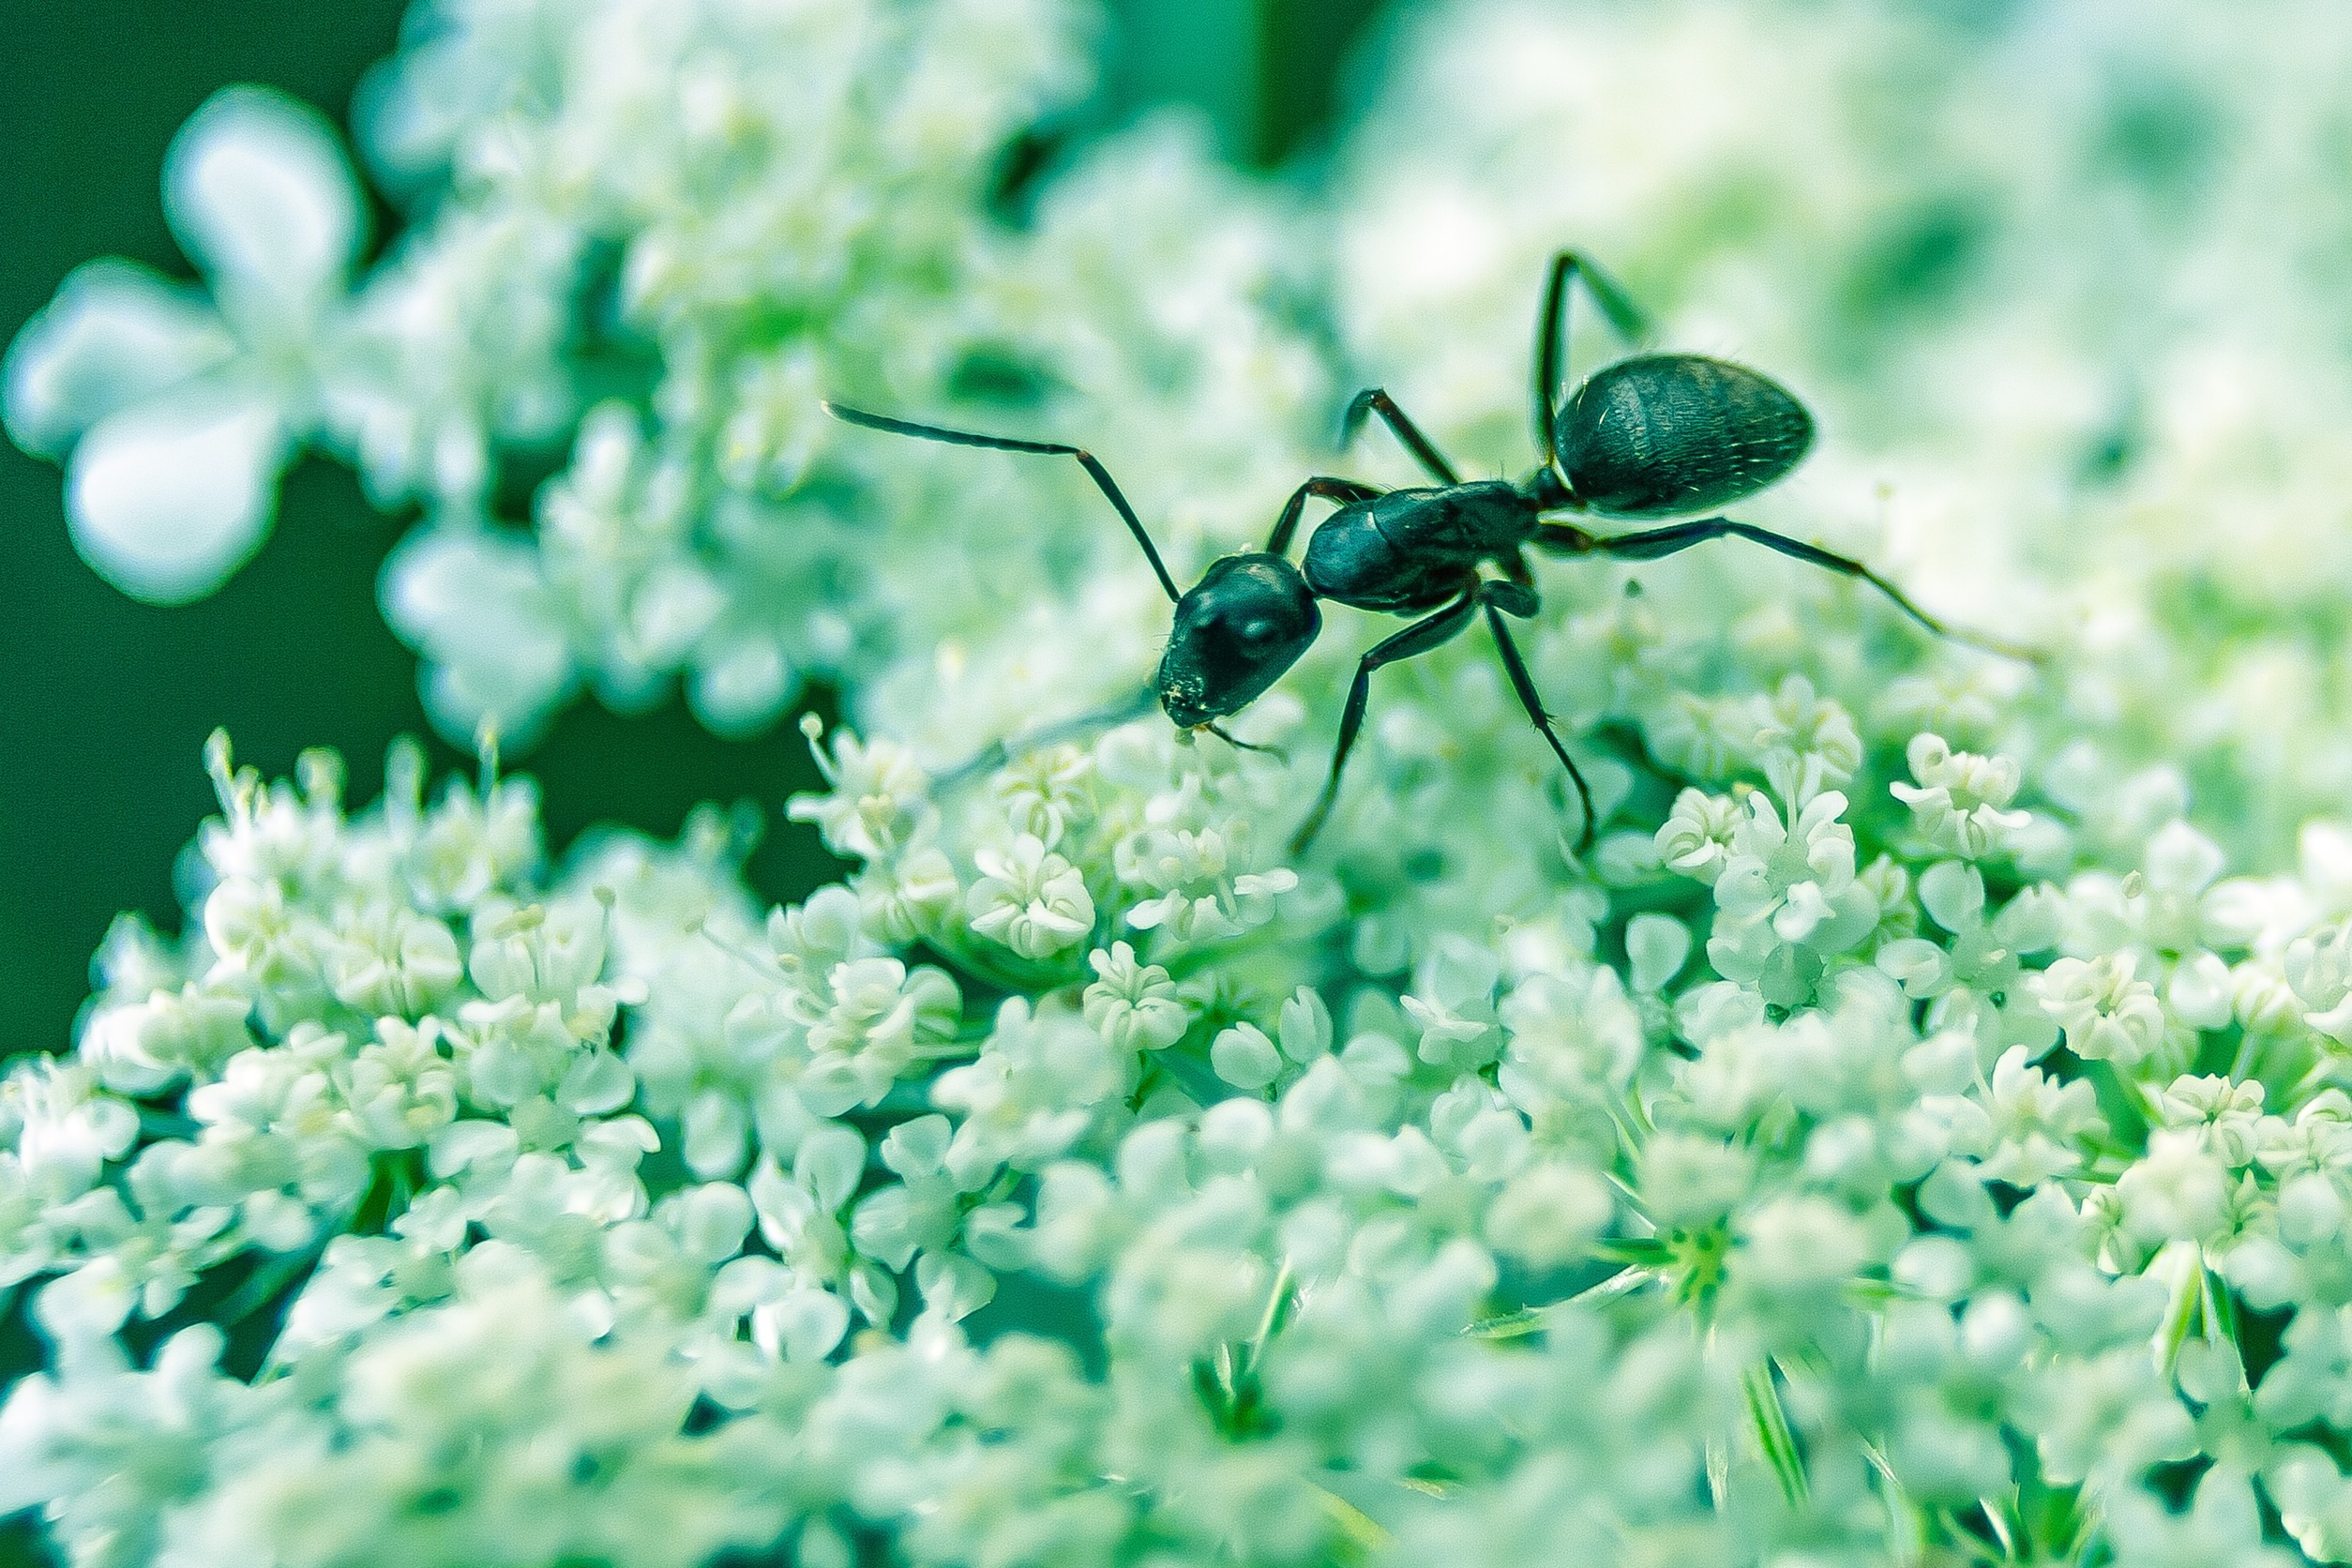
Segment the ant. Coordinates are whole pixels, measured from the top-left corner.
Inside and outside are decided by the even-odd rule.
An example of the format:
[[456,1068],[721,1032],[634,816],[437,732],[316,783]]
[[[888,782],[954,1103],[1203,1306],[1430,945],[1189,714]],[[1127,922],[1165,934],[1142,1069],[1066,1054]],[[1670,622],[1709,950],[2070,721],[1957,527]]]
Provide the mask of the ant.
[[[828,414],[861,427],[942,443],[1076,459],[1123,519],[1175,607],[1173,628],[1154,681],[1159,702],[1174,724],[1230,737],[1216,722],[1258,698],[1306,651],[1321,629],[1318,599],[1419,619],[1376,644],[1357,663],[1324,788],[1289,846],[1299,856],[1324,825],[1364,717],[1374,671],[1443,645],[1483,612],[1517,700],[1568,773],[1583,809],[1578,855],[1592,844],[1596,827],[1590,789],[1548,716],[1503,617],[1532,618],[1540,603],[1525,551],[1647,562],[1721,537],[1738,537],[1873,585],[1925,629],[2014,657],[2031,656],[2004,643],[1954,632],[1861,562],[1722,515],[1604,536],[1553,518],[1563,511],[1639,521],[1711,510],[1754,494],[1783,477],[1810,449],[1815,426],[1803,405],[1773,381],[1741,366],[1693,354],[1643,354],[1604,366],[1559,402],[1567,343],[1569,283],[1578,278],[1613,327],[1630,342],[1646,336],[1646,321],[1621,287],[1574,251],[1552,259],[1538,314],[1531,413],[1543,463],[1523,479],[1465,480],[1382,387],[1357,393],[1342,420],[1342,447],[1377,414],[1436,484],[1392,490],[1331,475],[1309,476],[1289,498],[1263,550],[1216,559],[1191,591],[1181,593],[1137,514],[1098,460],[1082,448],[916,424],[827,402]],[[1310,496],[1336,504],[1310,535],[1301,568],[1287,557]]]

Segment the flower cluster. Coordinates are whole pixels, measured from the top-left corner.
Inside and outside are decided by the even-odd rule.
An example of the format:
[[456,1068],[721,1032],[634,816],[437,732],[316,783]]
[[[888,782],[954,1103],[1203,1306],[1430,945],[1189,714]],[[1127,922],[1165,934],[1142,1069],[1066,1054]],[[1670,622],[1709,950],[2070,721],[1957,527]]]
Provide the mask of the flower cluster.
[[[2352,414],[2302,346],[2258,350],[2181,279],[2254,278],[2279,320],[2341,308],[2314,258],[2347,209],[2306,164],[2344,126],[2331,75],[2352,34],[2219,25],[2180,5],[2127,50],[2097,0],[1973,19],[1862,5],[1591,11],[1466,0],[1417,22],[1318,195],[1252,193],[1164,130],[1107,139],[991,217],[988,156],[1077,82],[1074,19],[1027,0],[872,6],[436,7],[371,101],[368,145],[419,219],[355,293],[341,154],[309,116],[240,94],[200,115],[173,157],[173,211],[216,286],[208,307],[113,267],[81,274],[15,351],[10,429],[70,460],[85,551],[152,597],[200,592],[257,535],[273,463],[323,440],[429,514],[392,565],[392,613],[427,652],[445,717],[527,725],[582,684],[626,706],[680,674],[714,725],[763,722],[807,668],[843,676],[853,724],[803,723],[826,787],[788,803],[852,869],[797,906],[761,912],[740,881],[741,825],[705,811],[670,843],[611,833],[548,856],[525,779],[427,788],[406,750],[380,804],[349,810],[329,756],[274,784],[211,752],[222,814],[199,833],[184,934],[119,926],[72,1054],[18,1062],[0,1085],[0,1287],[52,1347],[0,1407],[0,1509],[37,1508],[75,1563],[707,1561],[729,1553],[884,1563],[2299,1563],[2352,1560],[2352,727],[2331,700],[2350,626],[2323,594],[2336,545],[2279,543],[2343,505],[2338,460],[2274,443]],[[1737,302],[1753,356],[1818,400],[1829,449],[1776,505],[2030,660],[1923,634],[1862,580],[1737,566],[1738,541],[1652,565],[1546,567],[1528,661],[1591,785],[1587,822],[1483,631],[1386,669],[1326,832],[1291,852],[1360,641],[1334,634],[1224,731],[1173,731],[1138,695],[1165,610],[1154,580],[1075,465],[917,447],[822,423],[819,395],[1101,426],[1179,568],[1247,538],[1308,466],[1293,432],[1350,367],[1374,366],[1462,467],[1523,466],[1524,319],[1544,252],[1569,237],[1624,266],[1688,342]],[[2120,211],[2115,264],[2174,287],[2160,334],[2118,319],[2073,258]],[[525,534],[489,527],[499,461],[535,444],[569,450]],[[2117,201],[2085,207],[2018,170],[2018,126],[2082,159]],[[2294,223],[2295,246],[2183,217],[2243,210]],[[175,563],[141,531],[179,505],[195,520]],[[1949,190],[1895,182],[1928,136]],[[2224,156],[2274,107],[2294,131]],[[1281,260],[1320,235],[1331,273]]]
[[[876,678],[897,654],[988,625],[1122,548],[1108,519],[1075,542],[1033,527],[1037,488],[1001,469],[992,487],[824,417],[822,398],[1025,425],[1076,420],[1158,493],[1198,498],[1173,523],[1171,548],[1233,540],[1297,455],[1284,437],[1321,373],[1306,335],[1280,320],[1285,222],[1207,161],[1183,125],[1141,127],[1042,193],[1015,182],[1023,143],[1086,89],[1085,15],[1066,0],[965,0],[921,6],[600,0],[599,4],[420,4],[414,46],[376,75],[363,105],[364,149],[415,220],[360,279],[360,198],[341,144],[313,113],[258,88],[221,93],[182,130],[165,170],[169,217],[211,289],[209,300],[119,260],[79,270],[10,351],[7,424],[27,449],[69,460],[68,508],[83,554],[128,593],[168,603],[209,594],[261,544],[279,469],[304,445],[348,459],[381,503],[421,502],[426,519],[392,553],[384,599],[394,626],[426,660],[433,716],[459,739],[490,718],[514,746],[583,690],[626,712],[658,704],[676,688],[722,733],[755,731],[784,709],[807,673]],[[500,474],[568,457],[519,519],[502,515]],[[1091,669],[1075,695],[1108,694],[1138,656]]]

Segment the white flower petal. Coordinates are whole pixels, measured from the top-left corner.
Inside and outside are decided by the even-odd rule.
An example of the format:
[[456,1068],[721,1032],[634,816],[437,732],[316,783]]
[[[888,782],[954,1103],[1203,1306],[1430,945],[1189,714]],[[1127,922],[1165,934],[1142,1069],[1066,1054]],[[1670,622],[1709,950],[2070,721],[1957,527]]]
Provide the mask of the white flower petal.
[[484,718],[495,719],[505,745],[525,746],[576,682],[577,671],[561,607],[544,579],[538,551],[530,545],[460,528],[425,528],[401,541],[385,564],[378,590],[384,614],[399,636],[435,666],[428,677],[428,704],[442,731],[462,744]]
[[68,515],[74,545],[94,568],[127,595],[156,604],[184,604],[210,594],[249,559],[262,542],[274,512],[275,482],[287,455],[287,435],[273,401],[260,395],[187,400],[116,413],[92,429],[74,451],[68,479]]
[[194,294],[135,264],[109,258],[85,264],[69,275],[50,305],[33,317],[7,352],[4,416],[8,433],[23,449],[43,457],[58,458],[85,430],[111,415],[186,381],[227,359],[234,345],[218,316]]
[[237,85],[214,95],[182,128],[166,158],[165,183],[166,214],[183,246],[220,285],[243,286],[289,301],[307,301],[339,279],[355,257],[360,235],[360,212],[353,173],[333,129],[315,111],[270,89]]
[[795,673],[780,647],[771,639],[746,637],[710,649],[694,671],[688,685],[688,697],[697,717],[722,736],[738,737],[755,732],[770,721],[793,691]]

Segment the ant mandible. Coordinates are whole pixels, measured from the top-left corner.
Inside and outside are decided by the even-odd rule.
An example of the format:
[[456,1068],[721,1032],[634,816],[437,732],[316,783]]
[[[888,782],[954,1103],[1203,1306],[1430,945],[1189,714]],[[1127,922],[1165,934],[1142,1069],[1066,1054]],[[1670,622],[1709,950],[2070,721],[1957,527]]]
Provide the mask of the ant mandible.
[[[1620,335],[1636,341],[1646,331],[1641,314],[1620,285],[1572,251],[1552,260],[1538,318],[1531,411],[1543,463],[1522,480],[1465,480],[1383,388],[1364,389],[1350,401],[1342,428],[1343,447],[1377,414],[1437,484],[1393,490],[1334,475],[1310,476],[1289,497],[1264,550],[1219,558],[1189,592],[1180,592],[1138,517],[1100,461],[1085,449],[911,423],[827,401],[826,412],[853,425],[937,442],[1077,460],[1123,520],[1175,608],[1173,628],[1154,680],[1158,700],[1172,723],[1229,737],[1216,723],[1254,701],[1303,656],[1321,629],[1318,599],[1419,619],[1378,643],[1358,661],[1323,790],[1289,847],[1301,855],[1326,821],[1364,717],[1374,671],[1443,645],[1483,612],[1517,700],[1566,770],[1578,794],[1583,824],[1576,852],[1590,848],[1596,827],[1589,786],[1556,731],[1503,617],[1532,618],[1540,603],[1525,552],[1652,561],[1715,538],[1737,537],[1871,584],[1925,629],[2014,657],[2029,656],[2005,643],[1954,632],[1861,562],[1722,515],[1606,536],[1551,518],[1562,511],[1636,520],[1711,510],[1760,491],[1791,470],[1812,445],[1813,420],[1796,398],[1760,373],[1722,360],[1690,354],[1644,354],[1604,366],[1559,404],[1559,379],[1567,354],[1568,284],[1576,278]],[[1309,537],[1301,568],[1287,554],[1310,496],[1337,504]]]

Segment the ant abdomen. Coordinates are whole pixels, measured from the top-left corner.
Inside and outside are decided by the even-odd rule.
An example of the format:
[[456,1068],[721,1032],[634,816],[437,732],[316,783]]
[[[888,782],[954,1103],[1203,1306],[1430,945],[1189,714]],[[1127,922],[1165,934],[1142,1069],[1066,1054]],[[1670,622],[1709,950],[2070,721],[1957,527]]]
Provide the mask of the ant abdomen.
[[1804,407],[1775,382],[1736,364],[1695,354],[1651,354],[1621,360],[1599,369],[1577,389],[1558,416],[1554,445],[1564,478],[1577,499],[1598,514],[1629,518],[1658,517],[1713,510],[1767,488],[1798,464],[1812,444],[1813,421]]

